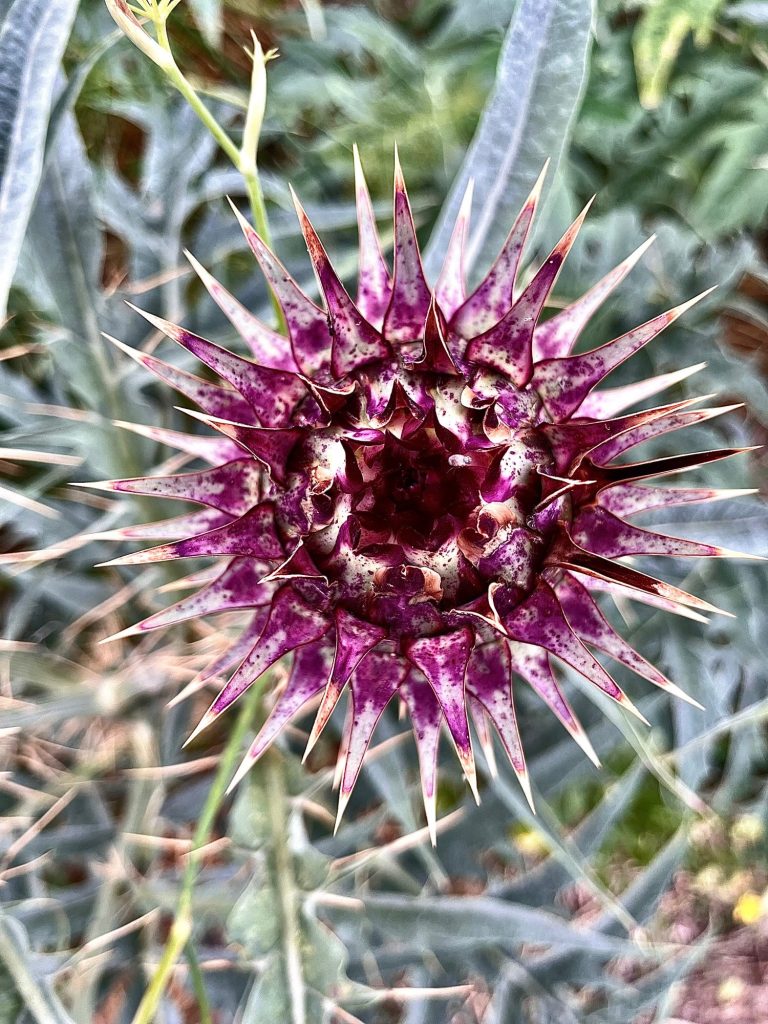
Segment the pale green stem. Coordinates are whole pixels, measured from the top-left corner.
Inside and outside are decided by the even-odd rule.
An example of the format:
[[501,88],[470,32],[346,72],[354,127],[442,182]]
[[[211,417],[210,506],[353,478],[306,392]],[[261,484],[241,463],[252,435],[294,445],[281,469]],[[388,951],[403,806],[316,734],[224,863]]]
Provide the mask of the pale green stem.
[[264,789],[272,835],[275,877],[280,907],[282,942],[291,1014],[291,1024],[307,1024],[305,989],[301,962],[299,903],[298,892],[289,840],[288,804],[281,755],[272,749],[265,758],[264,779]]
[[[255,162],[251,160],[245,165],[241,151],[212,114],[176,63],[172,53],[165,20],[159,19],[155,24],[158,44],[168,53],[169,63],[162,68],[171,83],[182,95],[234,166],[243,176],[246,186],[255,227],[265,244],[271,247],[272,243],[267,214],[257,168]],[[269,291],[279,332],[286,333],[286,325],[282,310],[274,293]]]
[[[210,1021],[210,1012],[194,950],[189,942],[193,924],[192,893],[199,869],[194,855],[207,841],[233,771],[240,748],[258,707],[264,683],[264,676],[243,699],[243,706],[223,753],[194,834],[183,877],[175,916],[163,954],[131,1024],[151,1024],[178,961],[185,949],[198,999],[202,1024]],[[270,815],[272,827],[277,881],[280,899],[286,961],[292,1008],[292,1024],[306,1024],[304,991],[299,947],[299,921],[297,892],[291,855],[287,840],[287,804],[282,768],[271,754],[267,768]],[[161,67],[171,83],[181,94],[244,179],[256,230],[267,245],[272,245],[266,209],[255,159],[247,160],[204,103],[178,67],[172,54],[165,18],[154,20],[158,44],[168,53],[169,61]],[[276,297],[271,293],[278,329],[285,332],[286,324]]]
[[213,1024],[213,1017],[204,981],[195,950],[194,943],[188,942],[185,949],[185,957],[187,961],[199,1015],[197,1024]]
[[194,833],[183,876],[175,916],[163,954],[133,1019],[132,1024],[152,1024],[162,997],[168,985],[175,967],[185,948],[192,932],[192,893],[199,871],[198,860],[194,854],[207,843],[246,735],[256,714],[266,679],[263,675],[242,698],[242,707],[222,753],[214,780],[203,807]]

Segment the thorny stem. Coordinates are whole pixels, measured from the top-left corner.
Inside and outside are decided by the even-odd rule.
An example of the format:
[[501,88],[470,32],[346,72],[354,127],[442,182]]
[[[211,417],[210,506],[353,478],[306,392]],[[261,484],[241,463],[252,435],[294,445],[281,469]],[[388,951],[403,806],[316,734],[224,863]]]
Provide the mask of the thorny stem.
[[264,787],[272,837],[276,886],[279,898],[283,947],[291,1013],[291,1024],[306,1024],[305,988],[301,963],[298,891],[289,841],[288,803],[281,755],[273,749],[265,756]]
[[222,753],[213,783],[205,800],[193,837],[182,878],[180,893],[174,918],[165,948],[131,1024],[152,1024],[163,995],[168,985],[175,966],[185,949],[192,933],[193,918],[192,893],[200,869],[195,853],[207,843],[245,737],[249,730],[258,708],[266,680],[266,675],[251,686],[242,699],[242,707]]

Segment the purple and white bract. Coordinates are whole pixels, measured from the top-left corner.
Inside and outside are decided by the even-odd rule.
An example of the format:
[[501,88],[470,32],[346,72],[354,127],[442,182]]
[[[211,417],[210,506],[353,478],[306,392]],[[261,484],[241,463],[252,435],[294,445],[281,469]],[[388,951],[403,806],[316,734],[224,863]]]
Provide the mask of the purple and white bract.
[[597,759],[553,672],[551,658],[562,660],[629,712],[638,712],[591,651],[596,648],[671,694],[685,695],[615,632],[594,602],[595,591],[626,597],[694,618],[717,608],[618,560],[628,555],[717,556],[731,553],[715,546],[661,535],[625,521],[642,510],[743,494],[698,488],[653,488],[643,482],[737,454],[732,448],[632,463],[615,461],[636,444],[727,411],[695,408],[690,400],[628,414],[623,410],[678,382],[699,366],[619,388],[592,389],[693,304],[694,299],[587,353],[573,354],[574,345],[590,317],[642,256],[646,243],[582,297],[547,321],[539,318],[585,214],[580,216],[522,290],[515,283],[540,189],[541,178],[516,221],[496,262],[473,293],[467,296],[461,260],[471,198],[463,204],[440,277],[432,289],[424,275],[400,165],[395,168],[393,270],[382,255],[367,189],[356,153],[360,262],[357,298],[350,298],[298,201],[298,215],[326,308],[309,300],[244,219],[242,230],[284,312],[290,337],[282,337],[257,320],[193,260],[205,286],[249,347],[248,360],[147,313],[146,319],[216,372],[216,385],[136,351],[130,355],[201,407],[198,417],[222,435],[207,438],[139,428],[208,463],[210,468],[180,475],[113,481],[110,489],[194,501],[202,510],[159,524],[116,532],[120,537],[163,539],[159,547],[113,560],[123,564],[202,556],[222,558],[222,569],[197,592],[120,634],[136,634],[202,615],[250,608],[252,623],[207,677],[238,665],[194,733],[209,725],[276,661],[294,651],[292,671],[236,777],[240,779],[292,717],[322,692],[308,750],[314,744],[344,689],[348,694],[347,718],[339,755],[340,812],[348,800],[379,717],[396,694],[410,711],[418,750],[428,823],[434,839],[437,748],[445,723],[473,791],[477,787],[468,713],[493,768],[492,722],[529,800],[530,791],[513,699],[513,681],[519,676],[531,686],[591,758]]

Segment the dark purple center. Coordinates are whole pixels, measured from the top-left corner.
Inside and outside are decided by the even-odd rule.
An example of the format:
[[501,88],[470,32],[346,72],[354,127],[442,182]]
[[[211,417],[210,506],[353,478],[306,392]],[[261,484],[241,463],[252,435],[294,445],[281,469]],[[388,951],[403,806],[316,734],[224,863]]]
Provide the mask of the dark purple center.
[[551,470],[551,455],[540,431],[529,421],[510,426],[500,418],[501,406],[473,407],[462,402],[461,390],[448,383],[424,381],[441,405],[427,418],[411,416],[405,401],[381,428],[339,411],[328,429],[317,431],[294,451],[290,460],[296,467],[299,486],[295,500],[284,503],[283,525],[287,534],[302,538],[304,549],[318,570],[329,579],[337,602],[351,609],[365,608],[370,619],[418,636],[445,628],[442,613],[487,599],[489,583],[500,582],[522,599],[535,587],[536,571],[547,548],[550,518],[540,517],[536,509],[544,493],[542,473]]

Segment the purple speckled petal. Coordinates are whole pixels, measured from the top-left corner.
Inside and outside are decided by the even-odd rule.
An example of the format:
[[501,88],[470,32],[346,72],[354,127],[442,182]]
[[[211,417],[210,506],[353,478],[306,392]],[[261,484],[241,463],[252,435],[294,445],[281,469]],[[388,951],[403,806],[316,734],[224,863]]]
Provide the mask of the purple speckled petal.
[[475,647],[471,655],[467,669],[467,692],[476,698],[484,708],[497,731],[528,802],[533,809],[533,798],[514,706],[509,648],[504,641],[496,641]]
[[666,373],[633,383],[591,392],[586,397],[578,409],[576,415],[581,418],[601,420],[613,417],[627,409],[677,384],[703,369],[707,364],[699,363],[674,372]]
[[357,306],[365,318],[376,328],[380,329],[391,298],[392,286],[389,270],[383,256],[370,197],[356,144],[353,148],[354,157],[356,202],[359,240],[359,256]]
[[213,680],[222,677],[232,668],[241,662],[261,633],[268,615],[269,605],[257,609],[251,620],[232,644],[228,647],[199,673],[180,691],[169,700],[167,707],[175,706],[205,687]]
[[755,489],[723,489],[703,488],[651,487],[626,483],[602,489],[597,496],[599,504],[615,515],[625,518],[645,511],[682,505],[731,499],[757,493]]
[[207,271],[190,253],[186,252],[186,256],[209,293],[240,336],[245,341],[258,364],[265,367],[290,371],[298,370],[289,339],[266,326],[251,313],[217,281]]
[[364,657],[357,667],[351,679],[349,688],[352,722],[345,758],[339,798],[339,820],[352,792],[375,728],[384,710],[404,680],[408,669],[407,661],[388,653],[372,652]]
[[514,300],[514,286],[523,251],[540,195],[547,168],[546,164],[540,175],[513,226],[499,254],[487,275],[461,307],[456,311],[451,320],[451,327],[460,337],[467,338],[476,337],[486,331],[507,313]]
[[574,541],[585,549],[610,559],[631,555],[651,555],[677,557],[733,557],[736,553],[718,546],[661,534],[626,523],[603,507],[592,506],[581,509],[574,519],[571,530]]
[[385,360],[392,356],[391,350],[378,331],[368,322],[349,296],[335,272],[319,238],[297,198],[292,191],[294,202],[303,234],[327,308],[329,329],[331,337],[331,369],[335,378],[340,379],[365,365]]
[[473,642],[472,632],[467,628],[452,633],[408,640],[405,646],[405,652],[410,661],[423,672],[438,699],[465,774],[476,799],[478,799],[474,759],[468,725],[465,698],[465,674]]
[[259,500],[263,471],[258,463],[251,459],[239,459],[234,461],[198,472],[166,476],[146,477],[89,483],[89,487],[119,492],[149,495],[166,498],[190,501],[206,505],[234,516],[241,516]]
[[233,789],[273,742],[289,721],[299,713],[306,703],[322,690],[327,675],[329,659],[327,646],[322,640],[299,648],[295,652],[290,675],[283,690],[279,694],[269,715],[248,750],[229,786],[228,791]]
[[637,717],[642,717],[626,695],[584,645],[572,630],[550,585],[541,579],[536,589],[527,599],[506,613],[500,608],[500,617],[511,639],[539,646],[549,651],[567,664],[612,699],[634,713]]
[[203,557],[225,555],[248,555],[255,558],[268,559],[280,558],[283,554],[282,546],[275,528],[273,505],[263,504],[255,507],[238,519],[205,533],[169,544],[126,555],[105,564],[143,564],[186,557]]
[[446,250],[442,268],[435,286],[435,298],[444,316],[450,319],[466,300],[464,265],[464,253],[470,218],[474,181],[470,179],[461,203],[453,231]]
[[533,367],[532,343],[535,326],[565,260],[575,241],[588,210],[588,205],[558,243],[514,304],[501,320],[484,333],[472,339],[467,346],[466,358],[469,363],[490,367],[500,372],[519,386],[524,386],[530,380]]
[[608,484],[621,483],[669,475],[698,468],[705,465],[754,450],[753,446],[740,448],[717,449],[708,451],[689,453],[650,460],[646,462],[630,463],[600,467],[601,476]]
[[286,320],[295,361],[301,372],[311,377],[328,366],[330,361],[330,338],[326,314],[305,295],[283,265],[266,246],[258,235],[233,204],[233,208],[247,241],[280,305]]
[[336,645],[333,665],[324,695],[311,731],[304,757],[308,756],[326,725],[335,706],[350,677],[360,663],[388,633],[385,629],[357,618],[339,606],[334,613],[336,633]]
[[298,427],[271,428],[231,422],[200,415],[195,417],[234,440],[241,449],[246,450],[264,464],[273,478],[281,483],[285,482],[288,471],[287,465],[289,457],[297,442],[305,436],[305,431]]
[[187,396],[206,412],[212,415],[250,422],[254,420],[253,411],[246,401],[235,391],[230,388],[219,386],[152,356],[132,348],[110,337],[110,339],[118,348],[175,390]]
[[636,591],[663,599],[708,613],[717,614],[727,614],[708,602],[684,591],[664,581],[661,581],[634,568],[590,552],[571,541],[549,555],[548,564],[584,575],[593,576],[611,583],[616,583]]
[[656,236],[651,236],[620,264],[611,271],[583,296],[544,323],[538,326],[535,331],[533,344],[536,362],[545,359],[562,357],[570,354],[584,327],[613,291],[624,279],[633,268],[654,240]]
[[412,214],[398,158],[396,151],[395,156],[394,228],[394,271],[392,297],[384,319],[383,334],[386,339],[396,345],[416,341],[423,336],[424,325],[431,299],[431,292],[424,274]]
[[268,617],[258,641],[211,705],[187,741],[189,742],[236,701],[268,668],[285,655],[299,647],[319,640],[328,629],[327,619],[324,613],[310,605],[287,584],[275,594]]
[[[178,516],[145,524],[129,525],[105,531],[101,531],[88,535],[95,540],[137,541],[152,540],[172,540],[188,537],[192,534],[207,532],[233,521],[230,515],[211,508],[204,508]],[[120,559],[112,562],[102,564],[120,564]]]
[[[633,438],[645,439],[639,431],[654,429],[657,421],[675,414],[702,399],[692,398],[664,406],[646,410],[603,421],[570,421],[554,424],[543,424],[540,428],[550,442],[555,458],[555,466],[557,474],[575,470],[584,456],[589,455],[592,462],[601,465],[611,460],[616,454],[641,442]],[[667,430],[676,429],[672,424]]]
[[646,592],[594,575],[588,575],[573,569],[569,572],[589,590],[596,593],[605,593],[611,596],[618,605],[627,600],[634,601],[698,622],[706,623],[710,620],[694,610],[676,602],[653,593]]
[[398,365],[393,361],[378,364],[367,372],[365,368],[356,375],[365,397],[366,418],[373,424],[382,424],[388,421],[390,417],[394,386],[398,378]]
[[508,643],[513,671],[525,680],[550,709],[592,762],[599,768],[600,762],[584,729],[561,690],[550,664],[550,658],[546,652],[539,647],[514,641]]
[[556,586],[557,595],[571,627],[582,640],[606,653],[615,660],[623,664],[641,677],[674,696],[688,701],[700,707],[661,672],[638,653],[609,624],[585,587],[572,574],[563,574]]
[[440,427],[459,440],[464,448],[470,445],[470,441],[474,438],[477,444],[490,447],[488,441],[478,437],[473,433],[472,426],[467,419],[462,401],[462,395],[465,388],[462,378],[445,376],[440,378],[430,389],[431,397],[434,403],[435,416]]
[[232,611],[269,605],[275,588],[260,581],[266,570],[264,563],[249,557],[234,558],[219,576],[205,587],[113,636],[111,640],[143,633],[195,618]]
[[264,581],[295,579],[309,579],[320,581],[327,585],[328,579],[316,567],[303,542],[300,540],[288,557],[276,568],[264,576]]
[[344,685],[360,662],[387,634],[387,629],[359,619],[340,607],[335,611],[336,648],[331,680]]
[[[182,328],[134,306],[137,311],[154,326],[191,353],[236,389],[245,400],[247,406],[255,412],[259,422],[270,427],[287,425],[295,408],[309,393],[307,385],[297,374],[287,371],[261,367],[252,361],[238,356]],[[223,419],[233,419],[219,412],[214,414]],[[252,416],[247,416],[245,422],[251,422]]]
[[437,764],[442,716],[440,705],[430,685],[413,670],[401,687],[401,694],[407,705],[411,720],[418,754],[422,792],[427,822],[433,847],[436,843]]
[[604,465],[610,462],[624,452],[652,438],[715,418],[741,406],[735,405],[706,409],[674,412],[662,417],[654,418],[650,421],[636,426],[631,429],[600,445],[590,452],[590,460],[597,465]]
[[454,375],[459,372],[447,346],[447,326],[441,310],[434,297],[430,304],[424,328],[424,344],[423,353],[418,362],[411,364],[414,369],[428,369],[434,372]]
[[137,424],[125,421],[116,421],[115,425],[161,444],[192,455],[212,465],[228,462],[241,457],[242,452],[240,446],[222,438],[189,434],[166,428]]
[[536,364],[533,377],[533,385],[537,390],[547,410],[554,420],[558,422],[566,419],[575,413],[591,390],[617,367],[647,344],[668,326],[709,293],[711,289],[705,292],[596,349],[583,354],[544,360]]
[[490,776],[494,779],[498,777],[498,766],[495,755],[494,740],[488,716],[482,704],[468,689],[467,694],[467,701],[470,717],[474,725],[480,748],[483,753]]

